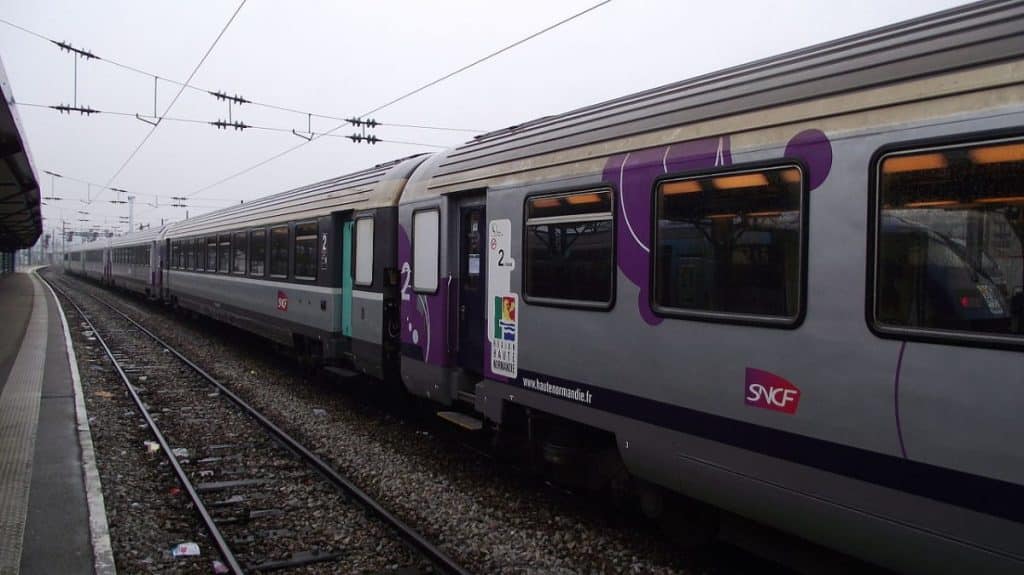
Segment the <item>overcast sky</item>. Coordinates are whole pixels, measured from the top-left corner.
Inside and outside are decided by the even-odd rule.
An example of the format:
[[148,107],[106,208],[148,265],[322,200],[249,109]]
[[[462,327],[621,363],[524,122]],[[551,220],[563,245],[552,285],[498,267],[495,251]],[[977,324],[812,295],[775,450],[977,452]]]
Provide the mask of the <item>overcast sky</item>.
[[[553,114],[955,6],[960,0],[866,0],[839,2],[816,0],[721,0],[714,2],[617,0],[371,116],[384,123],[490,130]],[[191,82],[195,86],[307,112],[343,117],[359,116],[415,88],[595,4],[597,0],[485,2],[249,0]],[[187,78],[240,3],[212,0],[135,2],[8,0],[0,6],[0,18],[103,57],[181,82]],[[114,225],[129,211],[109,189],[86,205],[87,186],[69,178],[107,184],[151,128],[132,116],[59,114],[52,110],[19,105],[19,112],[44,195],[63,197],[42,207],[46,227]],[[170,207],[171,196],[190,196],[224,178],[303,142],[291,133],[252,129],[238,132],[195,123],[165,121],[110,185],[136,194],[136,224],[185,219],[187,209]],[[322,138],[247,174],[202,191],[187,201],[189,216],[435,148],[401,143],[357,144],[341,138]],[[72,104],[75,96],[74,58],[51,43],[0,23],[0,52],[16,101],[28,104]],[[154,80],[103,61],[78,59],[77,105],[105,111],[153,115]],[[186,89],[167,116],[204,121],[227,120],[227,105],[206,94]],[[307,116],[250,105],[234,106],[232,118],[255,126],[306,130]],[[380,138],[449,147],[471,138],[473,133],[389,127],[372,130]],[[179,87],[161,80],[157,92],[157,111],[162,114]],[[314,117],[313,132],[325,132],[339,122]],[[54,191],[43,169],[63,174]],[[348,125],[336,133],[352,134]]]

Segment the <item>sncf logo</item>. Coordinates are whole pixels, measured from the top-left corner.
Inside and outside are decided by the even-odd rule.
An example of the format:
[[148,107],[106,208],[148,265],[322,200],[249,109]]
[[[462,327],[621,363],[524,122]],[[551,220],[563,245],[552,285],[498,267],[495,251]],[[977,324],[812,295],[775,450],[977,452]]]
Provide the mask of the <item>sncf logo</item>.
[[279,290],[277,296],[277,309],[281,311],[287,311],[288,307],[288,299],[287,294],[283,291]]
[[797,410],[800,397],[800,390],[788,381],[767,371],[746,367],[745,403],[750,406],[778,411],[789,414],[794,414]]

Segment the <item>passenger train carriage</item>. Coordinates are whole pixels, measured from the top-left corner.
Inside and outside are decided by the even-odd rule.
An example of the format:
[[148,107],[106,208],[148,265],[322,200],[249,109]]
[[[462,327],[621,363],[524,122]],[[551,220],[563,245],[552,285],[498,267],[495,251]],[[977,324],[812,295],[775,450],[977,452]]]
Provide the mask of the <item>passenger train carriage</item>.
[[107,276],[109,269],[109,249],[105,246],[106,242],[94,242],[102,245],[87,244],[69,251],[65,257],[65,269],[96,281],[103,281]]
[[399,378],[409,392],[446,406],[443,415],[464,425],[526,430],[548,463],[579,466],[596,482],[618,464],[648,485],[679,492],[890,568],[932,572],[1020,572],[1024,567],[1024,453],[1015,439],[1024,435],[1024,98],[1024,3],[996,1],[975,4],[480,136],[448,152],[417,157],[171,225],[166,231],[163,298],[304,349],[317,346],[328,363],[336,359],[383,378]]
[[109,241],[108,248],[109,264],[105,272],[106,283],[133,291],[149,297],[161,297],[164,272],[163,260],[165,247],[163,238],[166,226],[158,228],[151,228],[127,235],[113,238]]
[[165,237],[170,257],[165,297],[173,303],[230,323],[298,349],[307,359],[334,364],[344,361],[361,371],[382,379],[397,362],[397,343],[386,334],[397,332],[396,212],[397,199],[409,174],[424,158],[412,157],[201,216],[173,225]]

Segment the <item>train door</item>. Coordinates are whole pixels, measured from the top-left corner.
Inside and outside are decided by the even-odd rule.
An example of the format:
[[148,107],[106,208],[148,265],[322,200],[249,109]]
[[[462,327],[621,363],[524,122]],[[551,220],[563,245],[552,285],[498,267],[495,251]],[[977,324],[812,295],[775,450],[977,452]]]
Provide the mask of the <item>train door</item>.
[[346,337],[352,337],[352,317],[353,277],[354,248],[353,235],[354,221],[349,220],[342,223],[341,270],[342,297],[340,307],[342,335]]
[[170,249],[163,250],[165,243],[157,241],[150,243],[150,271],[151,269],[150,279],[152,286],[151,297],[160,297],[162,293],[163,275],[163,270],[165,258],[169,259],[170,255]]
[[482,204],[460,207],[459,252],[459,264],[458,323],[458,364],[462,368],[475,373],[483,373],[483,344],[485,336],[485,313],[486,271],[485,258],[483,258],[485,210],[485,206]]

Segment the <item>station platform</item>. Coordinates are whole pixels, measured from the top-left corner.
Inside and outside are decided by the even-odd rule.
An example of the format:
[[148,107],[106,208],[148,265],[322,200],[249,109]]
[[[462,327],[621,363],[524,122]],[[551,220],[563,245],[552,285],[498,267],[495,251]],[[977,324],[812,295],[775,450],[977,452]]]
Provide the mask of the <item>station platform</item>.
[[69,353],[68,328],[52,292],[32,270],[0,276],[0,454],[0,573],[115,573],[100,486],[77,368]]

